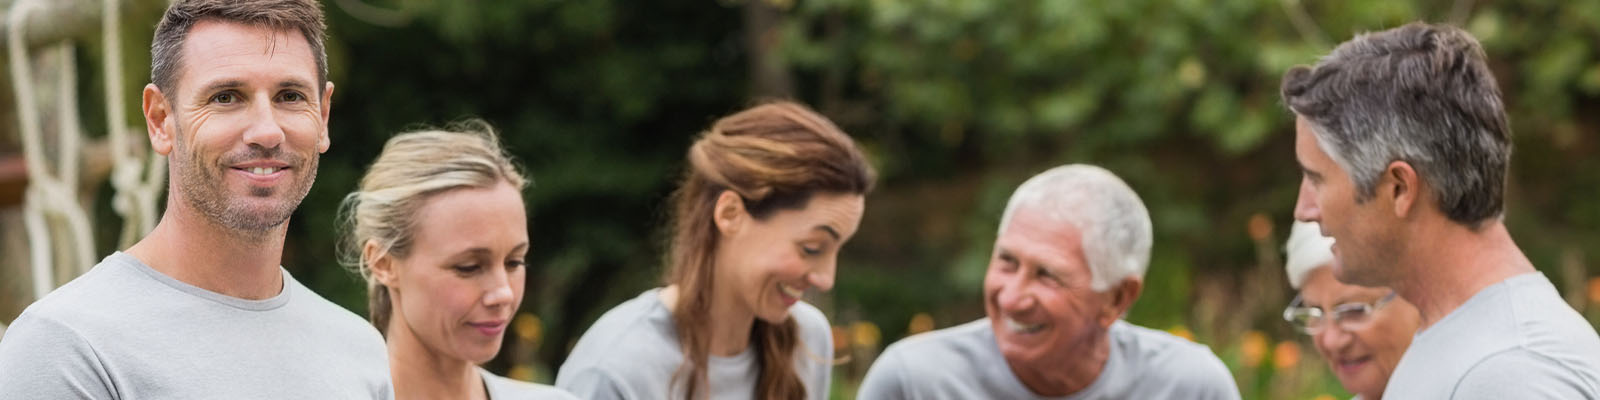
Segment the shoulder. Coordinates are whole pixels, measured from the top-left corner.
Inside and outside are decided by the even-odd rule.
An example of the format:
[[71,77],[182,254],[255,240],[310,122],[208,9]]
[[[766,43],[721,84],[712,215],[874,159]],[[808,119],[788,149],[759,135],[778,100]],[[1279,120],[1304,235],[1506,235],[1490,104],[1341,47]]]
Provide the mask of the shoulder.
[[994,345],[987,319],[979,319],[965,324],[910,336],[888,346],[872,368],[877,369],[879,363],[885,364],[885,368],[897,368],[908,369],[920,366],[938,365],[942,369],[962,369],[973,365],[986,355],[998,357],[998,348]]
[[1470,367],[1452,389],[1454,398],[1490,399],[1497,398],[1559,399],[1572,398],[1593,398],[1600,395],[1600,389],[1592,372],[1586,375],[1569,365],[1547,355],[1521,348],[1514,348],[1491,354]]
[[998,348],[994,345],[987,319],[980,319],[957,326],[914,335],[893,343],[874,361],[863,380],[857,398],[888,399],[904,399],[929,394],[917,392],[937,387],[936,391],[971,384],[973,380],[982,380],[986,373],[977,369],[995,366],[997,362],[1003,363]]
[[1118,320],[1111,328],[1112,344],[1118,347],[1119,356],[1132,371],[1128,371],[1141,377],[1168,382],[1182,388],[1184,392],[1220,394],[1222,398],[1239,398],[1238,391],[1232,375],[1225,364],[1206,346],[1166,332],[1143,327]]
[[306,319],[306,322],[319,328],[320,334],[333,340],[350,341],[349,343],[364,343],[369,351],[375,349],[386,354],[387,350],[382,336],[368,320],[343,307],[324,298],[285,273],[286,290],[292,290],[290,302],[297,304],[297,317]]
[[76,278],[26,307],[9,328],[8,335],[19,332],[39,331],[64,334],[86,341],[97,333],[120,330],[129,323],[138,323],[147,312],[148,289],[140,286],[154,281],[124,264],[132,257],[122,253],[115,253],[96,265],[88,272]]
[[112,394],[104,363],[100,354],[86,337],[74,328],[51,316],[25,312],[8,328],[0,342],[0,398],[110,398]]
[[594,365],[574,366],[569,368],[569,365],[563,365],[556,379],[555,386],[560,389],[585,399],[595,400],[626,399],[643,398],[638,394],[633,392],[632,387],[626,383],[631,381],[626,378],[621,378],[614,369]]
[[831,355],[833,347],[831,325],[827,318],[819,309],[812,305],[802,301],[791,307],[790,312],[796,323],[801,335],[802,341],[814,351],[820,351],[824,350]]
[[650,290],[609,310],[584,332],[558,372],[557,386],[585,397],[597,397],[591,393],[595,385],[620,387],[629,383],[668,382],[676,369],[683,361],[670,313],[656,298],[656,290]]
[[498,376],[480,368],[479,372],[483,379],[491,400],[577,400],[577,397],[566,391],[551,386],[532,383]]

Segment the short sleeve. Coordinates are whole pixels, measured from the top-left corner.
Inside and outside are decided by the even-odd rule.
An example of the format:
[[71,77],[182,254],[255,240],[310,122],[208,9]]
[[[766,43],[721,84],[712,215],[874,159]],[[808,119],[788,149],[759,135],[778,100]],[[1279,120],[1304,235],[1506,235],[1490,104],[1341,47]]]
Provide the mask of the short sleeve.
[[1193,362],[1183,380],[1186,389],[1181,392],[1194,394],[1191,398],[1210,400],[1238,400],[1242,398],[1236,382],[1224,363],[1207,349],[1198,352],[1196,356],[1190,358]]
[[796,355],[801,370],[807,371],[806,383],[809,399],[829,399],[834,355],[834,347],[831,326],[823,313],[810,304],[801,302],[791,309],[801,335],[804,352]]
[[115,399],[105,369],[92,347],[83,337],[59,322],[25,313],[8,328],[0,343],[0,399],[42,398],[55,399]]
[[582,368],[567,376],[559,376],[555,386],[566,391],[579,398],[591,400],[631,400],[635,396],[630,396],[615,377],[598,368]]
[[1590,383],[1586,383],[1569,367],[1552,358],[1519,348],[1503,351],[1485,358],[1468,370],[1457,384],[1451,395],[1451,399],[1562,399],[1595,398],[1597,389]]
[[910,399],[904,388],[903,367],[892,348],[875,361],[864,377],[856,396],[857,399],[888,400]]

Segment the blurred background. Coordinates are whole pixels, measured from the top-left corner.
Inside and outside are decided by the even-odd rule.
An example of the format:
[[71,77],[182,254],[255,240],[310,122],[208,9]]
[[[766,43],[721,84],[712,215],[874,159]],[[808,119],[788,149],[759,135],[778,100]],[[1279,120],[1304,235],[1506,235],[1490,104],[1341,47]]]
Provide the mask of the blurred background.
[[[575,340],[603,311],[660,283],[665,203],[693,137],[719,117],[766,98],[795,98],[828,115],[862,144],[882,173],[858,235],[842,252],[835,290],[812,300],[831,317],[838,346],[834,398],[849,399],[876,353],[901,337],[983,318],[981,285],[1001,209],[1011,190],[1032,174],[1062,163],[1094,163],[1116,172],[1144,198],[1154,219],[1156,242],[1144,292],[1127,320],[1206,343],[1230,366],[1245,398],[1348,398],[1306,337],[1290,329],[1278,315],[1293,296],[1282,271],[1282,251],[1300,176],[1294,161],[1292,119],[1277,95],[1281,73],[1295,64],[1309,64],[1351,35],[1421,21],[1457,23],[1481,39],[1504,92],[1516,137],[1506,222],[1522,249],[1590,322],[1600,322],[1600,77],[1600,0],[1007,0],[545,0],[503,1],[328,0],[330,79],[337,84],[331,121],[332,147],[323,157],[318,180],[291,222],[283,266],[313,290],[359,314],[367,313],[363,283],[334,260],[336,208],[390,135],[410,129],[481,117],[496,126],[535,182],[527,193],[532,244],[526,297],[504,349],[488,369],[547,384]],[[149,71],[149,42],[165,0],[0,0],[6,7],[7,69],[1,85],[0,118],[0,323],[9,322],[34,298],[38,286],[58,285],[138,236],[163,202],[161,170],[141,167],[149,148],[138,106]],[[24,189],[30,182],[57,188],[38,203],[66,211],[42,213],[53,266],[33,270]],[[53,162],[43,176],[27,157]]]

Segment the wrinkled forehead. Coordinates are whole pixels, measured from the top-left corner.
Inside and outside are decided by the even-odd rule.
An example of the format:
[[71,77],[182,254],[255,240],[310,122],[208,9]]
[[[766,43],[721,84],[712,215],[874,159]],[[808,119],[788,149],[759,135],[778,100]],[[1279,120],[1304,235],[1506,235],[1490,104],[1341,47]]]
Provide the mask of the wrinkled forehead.
[[269,26],[208,19],[196,23],[186,35],[181,51],[183,60],[178,81],[192,83],[197,81],[221,78],[244,80],[248,78],[265,79],[274,83],[291,80],[310,85],[316,83],[318,71],[314,55],[309,43],[302,33],[293,29],[275,29]]

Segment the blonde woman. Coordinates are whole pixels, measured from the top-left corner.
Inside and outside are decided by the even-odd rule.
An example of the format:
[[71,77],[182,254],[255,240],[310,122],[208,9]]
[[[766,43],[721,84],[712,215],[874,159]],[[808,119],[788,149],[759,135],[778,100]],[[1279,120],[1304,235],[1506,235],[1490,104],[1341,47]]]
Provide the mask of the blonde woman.
[[672,201],[673,234],[664,287],[648,291],[608,311],[583,335],[558,374],[557,385],[587,399],[827,399],[832,352],[829,323],[819,310],[799,300],[809,290],[826,291],[832,288],[838,250],[856,232],[875,174],[852,140],[825,118],[795,103],[775,103],[758,106],[718,120],[688,151],[689,168]]
[[500,147],[491,128],[480,122],[466,125],[458,131],[424,131],[404,133],[390,139],[361,182],[359,190],[347,196],[340,210],[347,230],[342,256],[368,280],[371,320],[386,338],[396,399],[572,399],[571,395],[551,387],[516,381],[494,375],[476,366],[499,353],[504,332],[522,300],[529,242],[522,193],[526,181]]

